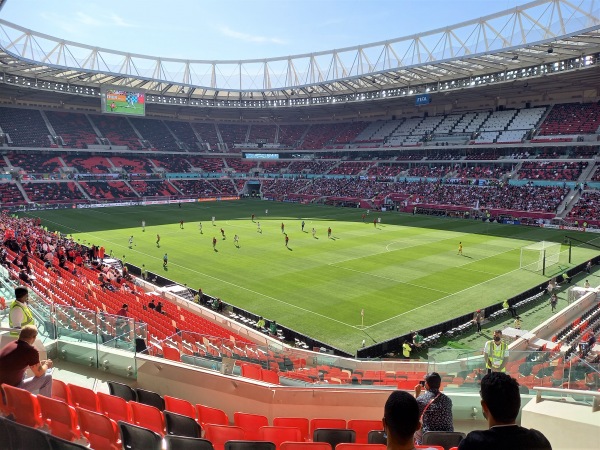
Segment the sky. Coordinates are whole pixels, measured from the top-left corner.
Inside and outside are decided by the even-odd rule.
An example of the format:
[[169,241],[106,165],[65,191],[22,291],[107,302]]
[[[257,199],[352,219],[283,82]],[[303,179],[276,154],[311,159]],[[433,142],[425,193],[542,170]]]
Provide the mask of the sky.
[[519,0],[219,0],[101,0],[6,0],[0,18],[27,28],[63,39],[100,47],[147,55],[200,60],[239,60],[278,57],[329,50],[401,37],[477,18],[527,3]]

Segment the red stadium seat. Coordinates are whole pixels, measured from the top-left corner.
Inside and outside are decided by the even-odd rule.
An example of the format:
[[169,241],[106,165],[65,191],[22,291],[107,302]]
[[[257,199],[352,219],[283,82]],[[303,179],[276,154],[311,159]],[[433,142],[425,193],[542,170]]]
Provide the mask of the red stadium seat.
[[215,450],[224,450],[224,446],[225,442],[233,440],[245,440],[246,436],[244,431],[242,428],[235,426],[211,425],[207,425],[205,431],[205,435],[204,437],[212,443]]
[[123,398],[116,396],[99,392],[97,395],[99,402],[99,412],[100,412],[116,422],[122,421],[127,422],[132,422],[132,415],[130,405]]
[[368,443],[368,435],[369,431],[376,430],[383,430],[383,425],[381,420],[349,420],[347,426],[348,429],[353,429],[356,433],[356,443],[360,443],[364,444]]
[[132,418],[133,424],[142,427],[147,428],[163,436],[165,435],[165,424],[164,417],[161,411],[156,407],[136,402],[130,401],[129,403],[132,413]]
[[289,441],[302,441],[302,436],[301,432],[298,428],[292,427],[270,426],[264,426],[259,429],[258,440],[263,441],[268,441],[273,442],[276,446],[277,450],[279,450],[282,442]]
[[80,435],[80,431],[76,411],[74,408],[62,400],[47,397],[39,395],[37,398],[40,405],[42,417],[49,429],[52,435],[71,441],[78,439]]
[[304,441],[309,441],[311,438],[309,432],[309,421],[307,418],[293,417],[277,417],[273,419],[273,425],[283,427],[293,427],[298,428],[301,432],[301,439]]
[[95,450],[122,450],[122,446],[121,442],[119,429],[117,423],[102,414],[78,407],[76,407],[80,427],[82,434],[89,442],[91,447]]
[[246,435],[245,439],[250,440],[260,440],[259,428],[269,425],[267,417],[262,415],[236,412],[234,414],[234,425],[243,429]]
[[164,394],[165,410],[190,417],[196,420],[196,411],[193,405],[189,402],[185,400],[173,397]]
[[204,429],[208,424],[221,425],[229,425],[229,420],[227,414],[223,411],[219,409],[206,406],[198,404],[196,404],[196,409],[198,420]]
[[35,428],[42,426],[43,422],[39,403],[38,402],[37,397],[26,390],[17,388],[3,383],[2,387],[6,397],[6,410],[14,416],[16,422]]

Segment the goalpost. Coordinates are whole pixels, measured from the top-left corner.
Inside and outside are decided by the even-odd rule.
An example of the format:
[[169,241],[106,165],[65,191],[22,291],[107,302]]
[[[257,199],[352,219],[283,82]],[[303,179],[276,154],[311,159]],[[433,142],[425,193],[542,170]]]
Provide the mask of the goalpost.
[[561,250],[561,243],[543,241],[520,248],[521,249],[520,262],[520,269],[536,272],[541,272],[545,276],[546,269],[559,263]]

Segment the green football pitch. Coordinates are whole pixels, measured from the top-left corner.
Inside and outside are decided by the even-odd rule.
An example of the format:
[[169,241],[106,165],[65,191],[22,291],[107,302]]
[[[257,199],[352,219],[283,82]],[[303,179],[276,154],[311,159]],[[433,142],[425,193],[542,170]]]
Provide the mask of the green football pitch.
[[[224,202],[175,204],[155,206],[54,210],[26,213],[42,218],[42,223],[50,229],[73,235],[74,239],[91,244],[102,245],[116,257],[139,266],[145,264],[148,270],[209,294],[351,353],[355,352],[364,338],[367,345],[383,341],[416,329],[420,329],[501,301],[549,279],[539,273],[519,269],[521,247],[543,240],[562,242],[566,232],[532,227],[484,223],[473,220],[439,218],[387,212],[371,212],[363,222],[359,209],[245,200]],[[597,254],[598,250],[573,245],[572,264],[568,264],[564,250],[560,265],[552,266],[552,276]],[[569,232],[582,240],[600,243],[599,235]],[[288,249],[281,230],[282,222],[289,239]],[[162,263],[165,252],[170,260],[165,270]],[[459,242],[463,243],[463,256],[457,254]],[[127,247],[130,235],[134,237],[132,250]],[[239,249],[234,244],[234,234],[239,235]],[[375,227],[372,220],[379,217],[382,223]],[[216,252],[212,246],[213,236],[217,238]],[[161,236],[159,249],[156,244],[156,234]],[[141,227],[142,219],[147,225],[144,233]],[[326,236],[328,227],[332,229],[331,237]],[[220,235],[223,228],[226,240]],[[301,230],[302,219],[306,230]]]

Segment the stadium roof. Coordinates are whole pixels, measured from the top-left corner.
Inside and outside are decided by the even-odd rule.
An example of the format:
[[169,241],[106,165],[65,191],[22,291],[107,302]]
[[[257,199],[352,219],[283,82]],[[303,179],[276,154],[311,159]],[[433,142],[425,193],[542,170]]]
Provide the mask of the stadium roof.
[[[335,50],[277,58],[237,61],[185,60],[134,54],[85,45],[42,34],[0,19],[0,66],[3,72],[0,82],[34,89],[97,97],[102,86],[117,86],[146,90],[148,103],[188,106],[232,108],[266,108],[333,105],[340,103],[369,103],[377,99],[380,107],[388,100],[428,93],[444,92],[517,81],[523,79],[531,80],[553,74],[596,68],[600,63],[600,3],[593,0],[539,0],[485,17],[406,37]],[[0,10],[5,1],[0,0]]]

